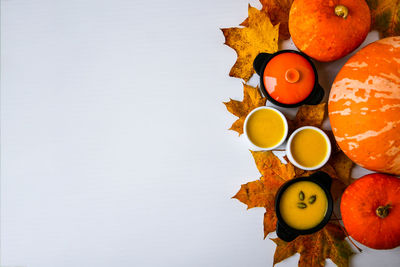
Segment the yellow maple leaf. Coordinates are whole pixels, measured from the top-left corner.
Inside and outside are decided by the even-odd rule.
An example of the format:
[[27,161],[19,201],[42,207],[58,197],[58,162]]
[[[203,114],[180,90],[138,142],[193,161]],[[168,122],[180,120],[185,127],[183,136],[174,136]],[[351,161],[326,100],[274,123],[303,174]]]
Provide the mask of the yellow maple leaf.
[[225,37],[225,44],[232,48],[236,51],[238,57],[236,62],[230,71],[229,75],[233,77],[242,78],[247,82],[255,72],[253,68],[253,62],[256,56],[261,52],[272,53],[276,52],[278,49],[278,43],[279,25],[273,26],[270,21],[268,14],[265,10],[259,10],[249,5],[248,10],[248,18],[246,26],[242,27],[227,28],[221,29]]
[[228,111],[238,117],[238,118],[232,125],[230,129],[235,131],[239,133],[240,136],[243,132],[243,127],[246,116],[254,109],[258,107],[266,105],[266,98],[262,97],[258,87],[254,87],[244,84],[243,83],[244,89],[244,96],[242,101],[232,100],[231,98],[229,102],[224,102],[225,105]]
[[272,151],[251,151],[253,157],[257,167],[260,173],[265,177],[267,177],[275,175],[279,176],[282,180],[282,182],[292,179],[296,176],[295,166],[288,161],[288,164],[283,164],[278,157],[274,155]]

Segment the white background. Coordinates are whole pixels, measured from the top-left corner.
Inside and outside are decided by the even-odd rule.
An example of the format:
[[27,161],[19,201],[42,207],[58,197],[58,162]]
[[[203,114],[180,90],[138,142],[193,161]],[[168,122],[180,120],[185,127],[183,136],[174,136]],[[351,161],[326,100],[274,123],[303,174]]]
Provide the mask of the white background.
[[[260,178],[244,139],[227,130],[236,118],[227,112],[222,102],[231,98],[242,99],[242,80],[229,77],[228,73],[236,58],[235,51],[223,45],[224,39],[219,28],[238,25],[247,15],[247,0],[200,1],[176,0],[165,1],[105,0],[1,0],[1,265],[38,267],[109,266],[272,266],[275,244],[268,239],[263,240],[263,208],[246,210],[245,205],[231,198],[242,184]],[[380,251],[367,249],[352,258],[352,266],[394,266],[400,264],[400,250]],[[318,64],[321,84],[327,88],[345,59],[330,65]],[[297,266],[298,254],[277,266]],[[250,81],[254,86],[258,80],[254,78]],[[377,39],[375,34],[366,41]],[[366,172],[359,169],[356,176]],[[260,8],[257,1],[250,2]]]

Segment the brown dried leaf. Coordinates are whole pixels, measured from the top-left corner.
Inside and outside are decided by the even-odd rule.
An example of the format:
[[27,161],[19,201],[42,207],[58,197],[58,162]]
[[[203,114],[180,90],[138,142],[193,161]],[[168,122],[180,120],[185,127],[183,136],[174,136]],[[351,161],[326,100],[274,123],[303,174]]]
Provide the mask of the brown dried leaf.
[[293,0],[260,0],[263,6],[263,10],[265,9],[268,14],[273,25],[275,25],[279,24],[279,39],[284,40],[289,39],[290,35],[288,27],[289,13]]
[[233,123],[230,129],[235,131],[239,133],[240,136],[243,132],[243,126],[246,116],[254,109],[258,107],[266,105],[266,98],[263,98],[260,92],[258,87],[255,88],[249,85],[243,84],[244,88],[244,96],[242,101],[232,100],[231,98],[229,102],[224,102],[225,105],[228,111],[239,118]]
[[337,152],[341,151],[341,149],[337,143],[332,131],[330,130],[324,130],[324,131],[327,135],[330,140],[332,147],[332,155],[336,153]]
[[[289,12],[292,4],[294,0],[260,0],[261,4],[263,5],[262,8],[268,15],[272,24],[275,25],[279,25],[279,40],[285,40],[290,38],[290,35],[288,27]],[[248,19],[247,19],[239,25],[243,26],[248,26]]]
[[225,44],[232,48],[236,51],[238,57],[236,62],[229,73],[230,76],[244,79],[247,82],[255,72],[253,68],[253,62],[256,56],[261,52],[272,53],[276,52],[278,49],[278,36],[279,26],[273,26],[270,21],[268,13],[263,10],[259,10],[249,5],[248,10],[248,19],[245,26],[240,28],[236,27],[232,28],[227,28],[221,29],[225,37]]
[[335,170],[339,179],[343,182],[346,186],[351,184],[352,182],[351,172],[353,167],[354,167],[354,163],[341,151],[334,153],[330,160],[330,162]]
[[366,1],[369,6],[371,13],[372,22],[371,23],[371,28],[375,29],[382,33],[383,37],[396,36],[400,35],[400,1],[394,0],[368,0]]
[[298,252],[300,255],[298,266],[305,267],[324,266],[327,258],[331,259],[337,266],[348,266],[350,257],[353,253],[347,241],[345,240],[346,236],[342,229],[337,225],[329,222],[323,229],[313,234],[297,237],[294,241],[286,242],[278,238],[272,239],[277,245],[277,246],[274,256],[274,265],[291,256]]
[[321,103],[323,104],[313,105],[304,105],[300,107],[296,115],[296,117],[293,124],[295,128],[298,128],[304,126],[310,126],[321,127],[325,114],[325,109],[326,103]]

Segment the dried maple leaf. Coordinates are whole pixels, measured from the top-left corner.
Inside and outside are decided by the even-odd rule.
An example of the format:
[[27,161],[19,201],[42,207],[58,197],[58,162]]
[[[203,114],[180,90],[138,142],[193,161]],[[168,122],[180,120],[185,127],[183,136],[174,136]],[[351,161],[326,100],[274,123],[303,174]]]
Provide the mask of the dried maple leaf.
[[290,35],[288,27],[289,13],[293,0],[260,0],[261,4],[262,2],[263,8],[261,9],[265,9],[268,14],[273,25],[279,24],[279,38],[283,40],[289,39]]
[[[288,27],[289,13],[293,0],[260,0],[262,6],[262,10],[265,11],[268,15],[272,24],[275,25],[279,25],[279,39],[282,40],[290,39],[290,35]],[[248,26],[248,19],[247,19],[239,25],[243,26]]]
[[400,35],[400,1],[394,0],[367,0],[367,4],[368,4],[371,12],[372,24],[372,28],[377,30],[382,33],[384,37]]
[[262,177],[258,180],[242,185],[239,191],[233,198],[235,198],[247,205],[248,209],[255,207],[263,207],[267,210],[264,215],[264,238],[271,232],[275,231],[277,219],[275,213],[275,195],[282,184],[287,180],[293,179],[295,176],[295,167],[291,163],[285,164],[281,163],[280,159],[270,151],[251,151],[257,167],[262,175]]
[[331,142],[332,146],[332,154],[336,153],[337,152],[341,151],[341,150],[338,144],[337,143],[333,133],[331,130],[324,130],[324,131],[327,135]]
[[271,232],[275,232],[276,226],[277,218],[275,214],[274,201],[275,203],[275,195],[277,191],[284,182],[279,176],[273,176],[266,178],[262,177],[258,180],[244,184],[241,187],[237,194],[233,197],[246,204],[248,209],[256,207],[263,207],[267,210],[264,215],[264,238]]
[[270,151],[251,151],[257,167],[261,174],[266,177],[277,175],[283,182],[294,178],[296,174],[295,171],[295,166],[289,162],[287,164],[283,164],[277,156]]
[[231,70],[229,74],[230,76],[244,79],[247,82],[255,72],[253,68],[253,62],[256,56],[261,52],[272,53],[276,52],[278,49],[278,34],[279,26],[273,26],[270,21],[268,13],[262,10],[261,11],[249,5],[248,10],[248,20],[246,26],[239,28],[238,27],[221,29],[225,37],[225,43],[236,51],[238,58]]
[[336,172],[338,177],[345,185],[349,185],[351,184],[353,180],[351,176],[351,172],[354,165],[353,161],[352,161],[341,151],[334,153],[330,160],[331,165],[332,165]]
[[244,89],[244,96],[242,101],[232,100],[231,98],[229,102],[224,102],[225,105],[228,111],[238,117],[239,117],[232,125],[230,129],[235,131],[239,133],[240,136],[243,132],[243,127],[246,116],[255,108],[266,105],[266,98],[262,97],[258,87],[254,87],[244,84],[243,83]]
[[321,266],[321,267],[325,265],[325,259],[329,258],[338,266],[348,266],[350,257],[353,253],[347,241],[345,240],[346,236],[342,229],[337,225],[329,222],[322,230],[310,235],[300,236],[291,242],[285,242],[278,238],[272,239],[276,244],[277,246],[274,256],[274,265],[291,256],[296,253],[300,253],[300,257],[298,265],[300,267]]
[[310,126],[321,127],[325,114],[325,109],[326,103],[321,103],[323,104],[313,105],[304,105],[300,107],[296,115],[296,117],[293,123],[294,128],[298,128],[304,126]]

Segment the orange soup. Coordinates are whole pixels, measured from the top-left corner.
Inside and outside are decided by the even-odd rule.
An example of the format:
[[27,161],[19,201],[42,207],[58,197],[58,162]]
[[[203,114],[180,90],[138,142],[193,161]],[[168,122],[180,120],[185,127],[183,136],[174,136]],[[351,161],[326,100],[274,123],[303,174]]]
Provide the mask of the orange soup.
[[257,146],[261,148],[266,148],[266,149],[274,147],[280,143],[284,139],[287,128],[285,122],[281,116],[276,110],[263,108],[257,110],[248,117],[246,125],[246,132],[247,136],[252,143]]
[[295,134],[292,140],[290,147],[293,158],[298,164],[307,168],[311,168],[319,165],[325,160],[328,155],[328,145],[327,141],[323,135],[318,131],[314,129],[307,128],[302,130]]
[[308,181],[301,181],[292,184],[284,191],[280,199],[279,208],[282,217],[286,224],[295,229],[302,230],[310,229],[316,226],[324,219],[328,206],[328,199],[323,189],[316,183]]

